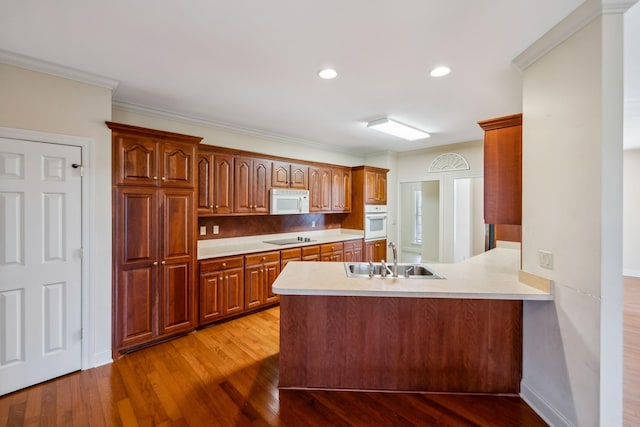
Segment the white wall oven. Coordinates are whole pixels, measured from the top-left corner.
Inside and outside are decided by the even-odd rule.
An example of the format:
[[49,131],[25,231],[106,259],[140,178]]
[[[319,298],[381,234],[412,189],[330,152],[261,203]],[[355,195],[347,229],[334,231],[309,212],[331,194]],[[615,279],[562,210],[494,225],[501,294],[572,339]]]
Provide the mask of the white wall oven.
[[386,239],[387,235],[387,205],[365,205],[364,220],[364,235],[366,240]]

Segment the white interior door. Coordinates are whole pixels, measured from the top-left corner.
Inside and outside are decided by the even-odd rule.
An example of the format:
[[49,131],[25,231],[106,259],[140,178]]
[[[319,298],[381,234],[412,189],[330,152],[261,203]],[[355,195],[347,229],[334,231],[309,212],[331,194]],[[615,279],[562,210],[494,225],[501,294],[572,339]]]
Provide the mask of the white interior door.
[[32,385],[77,370],[81,369],[81,208],[81,181],[80,168],[74,169],[71,164],[81,164],[81,147],[0,138],[0,395]]

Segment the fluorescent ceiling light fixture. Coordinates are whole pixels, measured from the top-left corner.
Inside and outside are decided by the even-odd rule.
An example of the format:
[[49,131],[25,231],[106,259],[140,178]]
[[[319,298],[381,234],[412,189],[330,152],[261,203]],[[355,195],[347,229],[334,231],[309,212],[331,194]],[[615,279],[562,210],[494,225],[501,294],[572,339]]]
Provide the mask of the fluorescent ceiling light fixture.
[[388,118],[385,118],[373,121],[367,123],[367,127],[382,132],[411,141],[422,139],[430,137],[428,133],[419,129],[412,127]]
[[433,77],[442,77],[448,75],[451,71],[450,67],[444,66],[439,66],[431,70],[430,75]]
[[333,79],[337,77],[337,71],[334,69],[328,68],[324,68],[326,69],[323,69],[318,72],[318,76],[323,79],[330,80],[328,79]]

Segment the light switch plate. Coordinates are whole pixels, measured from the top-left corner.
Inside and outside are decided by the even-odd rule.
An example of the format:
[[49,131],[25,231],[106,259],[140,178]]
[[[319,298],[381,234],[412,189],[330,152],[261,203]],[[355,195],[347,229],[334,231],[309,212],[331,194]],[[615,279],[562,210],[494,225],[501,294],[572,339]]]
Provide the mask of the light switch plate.
[[206,226],[200,226],[200,234],[201,236],[205,236],[206,234]]
[[219,227],[218,225],[214,225],[213,228],[213,234],[215,235],[219,234]]
[[541,250],[538,251],[539,259],[539,265],[544,268],[551,269],[553,269],[553,253],[549,251]]

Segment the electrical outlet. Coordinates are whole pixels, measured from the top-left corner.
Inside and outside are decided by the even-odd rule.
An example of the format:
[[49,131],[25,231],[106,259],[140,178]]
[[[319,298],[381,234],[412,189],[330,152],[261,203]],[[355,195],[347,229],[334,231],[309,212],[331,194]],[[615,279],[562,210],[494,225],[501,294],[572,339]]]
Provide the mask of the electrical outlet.
[[213,228],[213,234],[215,235],[219,234],[219,227],[218,225],[214,225]]
[[316,227],[316,222],[314,219],[311,223],[311,227]]
[[553,269],[553,253],[549,251],[541,250],[538,251],[539,259],[539,265],[544,268],[549,269]]
[[200,226],[200,234],[201,236],[205,236],[206,234],[206,226]]

